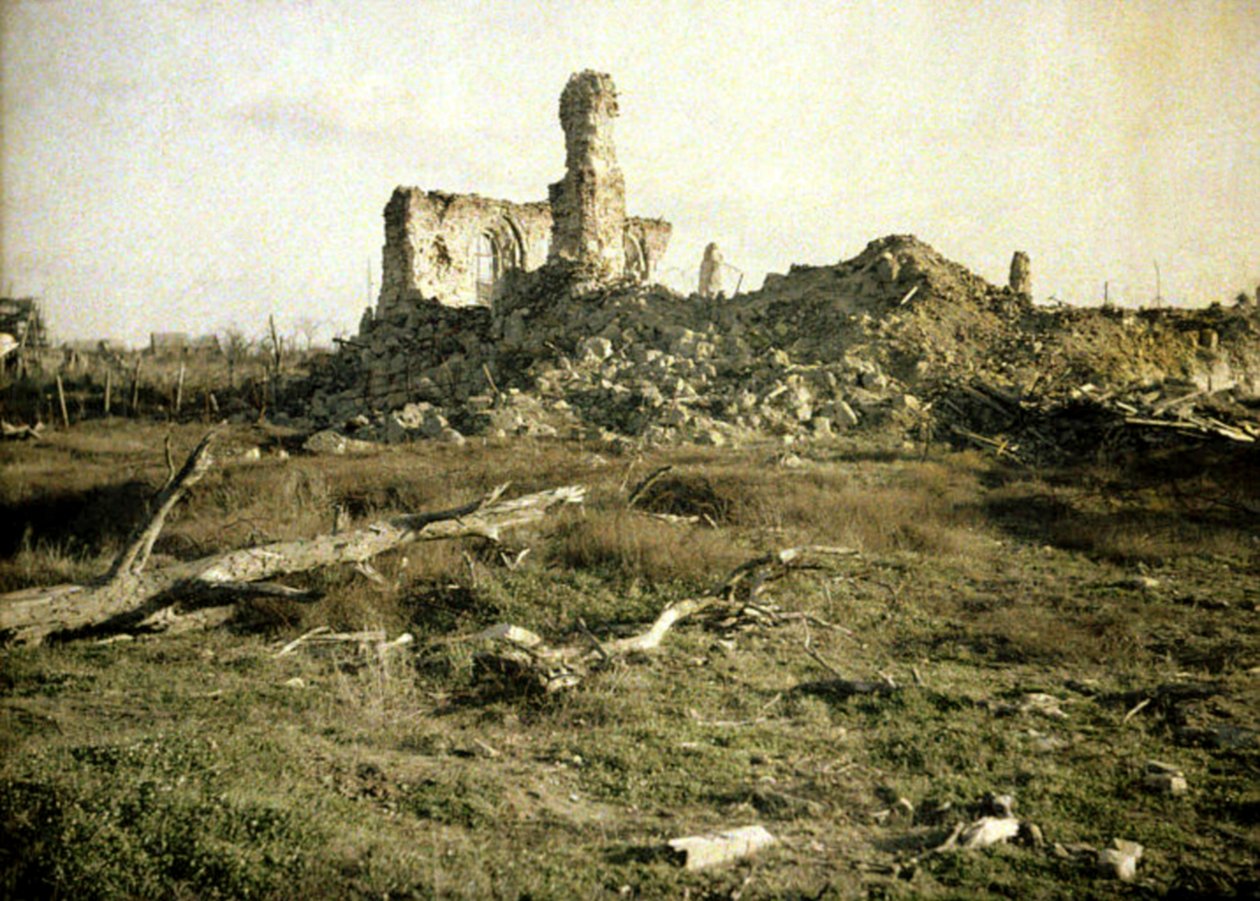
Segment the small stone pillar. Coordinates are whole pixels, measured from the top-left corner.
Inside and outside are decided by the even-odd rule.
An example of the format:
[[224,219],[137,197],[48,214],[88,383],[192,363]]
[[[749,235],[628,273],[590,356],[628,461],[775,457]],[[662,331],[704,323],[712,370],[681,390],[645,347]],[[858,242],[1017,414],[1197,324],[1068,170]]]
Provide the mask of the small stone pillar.
[[698,290],[701,297],[708,298],[715,297],[723,291],[722,276],[723,256],[716,243],[711,242],[706,247],[700,264]]
[[560,118],[566,141],[566,175],[548,188],[554,226],[548,262],[571,262],[603,281],[621,277],[625,270],[624,236],[626,223],[624,178],[617,163],[613,138],[613,120],[619,113],[616,89],[609,75],[588,70],[572,75],[560,97]]
[[1031,276],[1031,268],[1029,256],[1024,251],[1016,251],[1012,257],[1009,276],[1009,288],[1014,293],[1030,297],[1032,293]]

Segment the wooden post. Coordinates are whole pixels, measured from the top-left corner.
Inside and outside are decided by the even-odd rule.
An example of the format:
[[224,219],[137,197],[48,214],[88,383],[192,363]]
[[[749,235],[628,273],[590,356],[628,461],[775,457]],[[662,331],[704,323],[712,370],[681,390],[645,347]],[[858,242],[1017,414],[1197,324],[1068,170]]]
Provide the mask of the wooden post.
[[106,370],[104,394],[103,411],[106,417],[110,416],[112,384],[112,366],[108,366]]
[[270,384],[268,371],[265,367],[262,372],[262,382],[259,393],[259,410],[257,422],[260,425],[266,421],[266,415],[268,407],[268,400],[270,388]]
[[139,395],[139,377],[143,358],[138,355],[136,361],[133,371],[132,380],[132,389],[129,413],[132,417],[137,416]]
[[182,396],[186,370],[186,366],[185,362],[181,361],[177,379],[176,391],[174,401],[174,412],[177,417],[179,415],[182,403]]
[[64,427],[68,429],[70,425],[66,403],[62,378],[59,371],[55,377],[59,406]]
[[269,401],[272,408],[276,408],[277,394],[280,378],[282,362],[282,348],[280,339],[277,333],[273,314],[270,314],[268,323],[272,344],[272,372],[267,386],[270,392]]

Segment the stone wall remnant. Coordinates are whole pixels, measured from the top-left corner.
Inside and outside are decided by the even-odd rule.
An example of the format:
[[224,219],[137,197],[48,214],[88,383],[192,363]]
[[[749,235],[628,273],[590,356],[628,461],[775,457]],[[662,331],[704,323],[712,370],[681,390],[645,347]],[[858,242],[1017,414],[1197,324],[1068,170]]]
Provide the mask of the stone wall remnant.
[[1032,292],[1031,275],[1031,266],[1028,254],[1022,251],[1016,251],[1013,255],[1010,267],[1009,282],[1009,287],[1012,292],[1025,296],[1031,296]]
[[711,241],[705,248],[700,266],[699,275],[698,292],[701,297],[708,298],[714,298],[723,291],[722,271],[724,260],[723,256],[717,244]]
[[571,263],[601,280],[610,280],[622,277],[626,268],[626,225],[624,177],[617,163],[613,135],[613,120],[619,113],[617,93],[611,77],[607,74],[586,70],[571,76],[562,93],[560,103],[560,121],[565,133],[566,153],[566,174],[562,180],[550,186],[549,192],[553,221],[553,234],[549,261]]
[[452,307],[491,306],[508,283],[513,272],[535,270],[545,262],[551,229],[550,206],[540,202],[521,204],[501,200],[404,187],[396,188],[384,212],[386,240],[383,250],[382,281],[377,312],[383,315],[401,304],[427,299]]
[[562,94],[560,108],[566,139],[566,177],[550,187],[550,201],[525,203],[409,187],[397,187],[386,208],[381,288],[376,312],[379,317],[426,302],[449,307],[492,307],[509,291],[517,273],[533,271],[552,260],[578,264],[584,274],[603,282],[626,276],[639,283],[651,282],[671,238],[672,226],[660,219],[626,217],[623,177],[616,163],[611,121],[617,114],[617,94],[609,75],[587,71],[572,75]]
[[659,262],[666,252],[672,232],[672,226],[664,220],[638,217],[627,217],[624,233],[625,259],[625,275],[640,283],[646,283],[654,281]]

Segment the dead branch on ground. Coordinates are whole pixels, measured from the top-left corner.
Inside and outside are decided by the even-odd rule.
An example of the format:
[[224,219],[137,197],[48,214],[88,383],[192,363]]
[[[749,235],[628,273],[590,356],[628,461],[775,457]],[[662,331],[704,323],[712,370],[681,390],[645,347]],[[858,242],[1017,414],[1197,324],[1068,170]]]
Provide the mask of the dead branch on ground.
[[273,578],[337,564],[362,564],[380,554],[419,541],[475,537],[496,541],[505,530],[537,521],[556,507],[584,501],[585,488],[573,484],[504,501],[500,499],[506,485],[471,503],[444,511],[403,515],[359,529],[251,547],[172,564],[150,571],[146,567],[154,544],[171,510],[213,465],[211,431],[198,443],[182,467],[156,495],[150,516],[137,528],[104,577],[89,583],[30,588],[0,596],[0,644],[38,644],[52,637],[72,637],[79,633],[133,630],[165,631],[216,626],[231,619],[241,598],[259,594],[299,600],[312,600],[312,593],[274,583]]
[[515,625],[499,624],[483,631],[476,638],[494,643],[476,656],[477,667],[484,674],[494,674],[515,687],[552,693],[576,686],[594,668],[608,665],[633,654],[650,652],[658,648],[672,628],[680,622],[712,607],[739,605],[738,610],[750,609],[766,584],[794,570],[819,567],[821,558],[856,555],[851,548],[824,546],[799,546],[760,556],[738,566],[714,589],[702,596],[674,601],[664,607],[650,626],[639,633],[617,639],[601,641],[586,628],[579,628],[580,642],[557,646],[548,645],[541,636]]

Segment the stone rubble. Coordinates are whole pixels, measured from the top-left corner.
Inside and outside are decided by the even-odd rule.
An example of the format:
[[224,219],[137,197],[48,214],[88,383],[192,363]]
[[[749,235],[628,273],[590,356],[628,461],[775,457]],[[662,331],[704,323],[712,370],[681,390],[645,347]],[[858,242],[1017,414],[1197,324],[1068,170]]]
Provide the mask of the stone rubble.
[[[995,288],[910,236],[893,236],[872,242],[859,256],[832,267],[794,267],[787,275],[768,277],[764,289],[731,299],[683,297],[661,286],[619,281],[593,286],[551,266],[524,275],[497,308],[451,308],[433,303],[400,304],[377,314],[342,352],[342,365],[304,392],[295,414],[338,428],[358,413],[372,417],[363,437],[394,441],[434,437],[435,428],[410,425],[408,405],[423,404],[463,435],[583,436],[651,443],[691,442],[718,445],[767,436],[790,443],[831,438],[852,430],[892,428],[914,438],[929,412],[979,431],[996,430],[1029,406],[1006,400],[1061,390],[1068,406],[1123,385],[1159,397],[1210,391],[1216,397],[1260,398],[1260,317],[1234,309],[1132,313],[1036,307],[1011,290]],[[966,379],[980,379],[1000,396],[976,398]],[[1210,350],[1197,337],[1205,321],[1220,338]],[[913,286],[919,288],[908,303],[900,301]]]
[[[458,443],[467,435],[597,438],[616,443],[695,443],[716,446],[768,438],[788,445],[875,429],[907,441],[972,441],[1013,455],[1010,439],[992,433],[1028,425],[1042,398],[1062,400],[1088,433],[1093,420],[1077,415],[1084,392],[1145,392],[1143,411],[1183,385],[1214,401],[1260,398],[1260,320],[1253,306],[1129,311],[1035,306],[1029,257],[1015,252],[1007,287],[995,287],[911,235],[893,235],[873,241],[853,259],[767,275],[761,289],[727,298],[721,285],[722,255],[715,242],[706,247],[697,293],[687,298],[649,280],[671,234],[668,223],[626,217],[624,181],[611,134],[620,103],[610,76],[587,70],[571,76],[559,101],[566,152],[566,175],[549,189],[549,204],[524,205],[400,187],[386,209],[385,273],[379,302],[331,365],[290,391],[282,413],[313,428],[354,429],[356,439],[385,441],[440,440]],[[1208,430],[1247,436],[1250,432],[1214,415]],[[1045,430],[1039,418],[1029,433],[1039,441]]]

